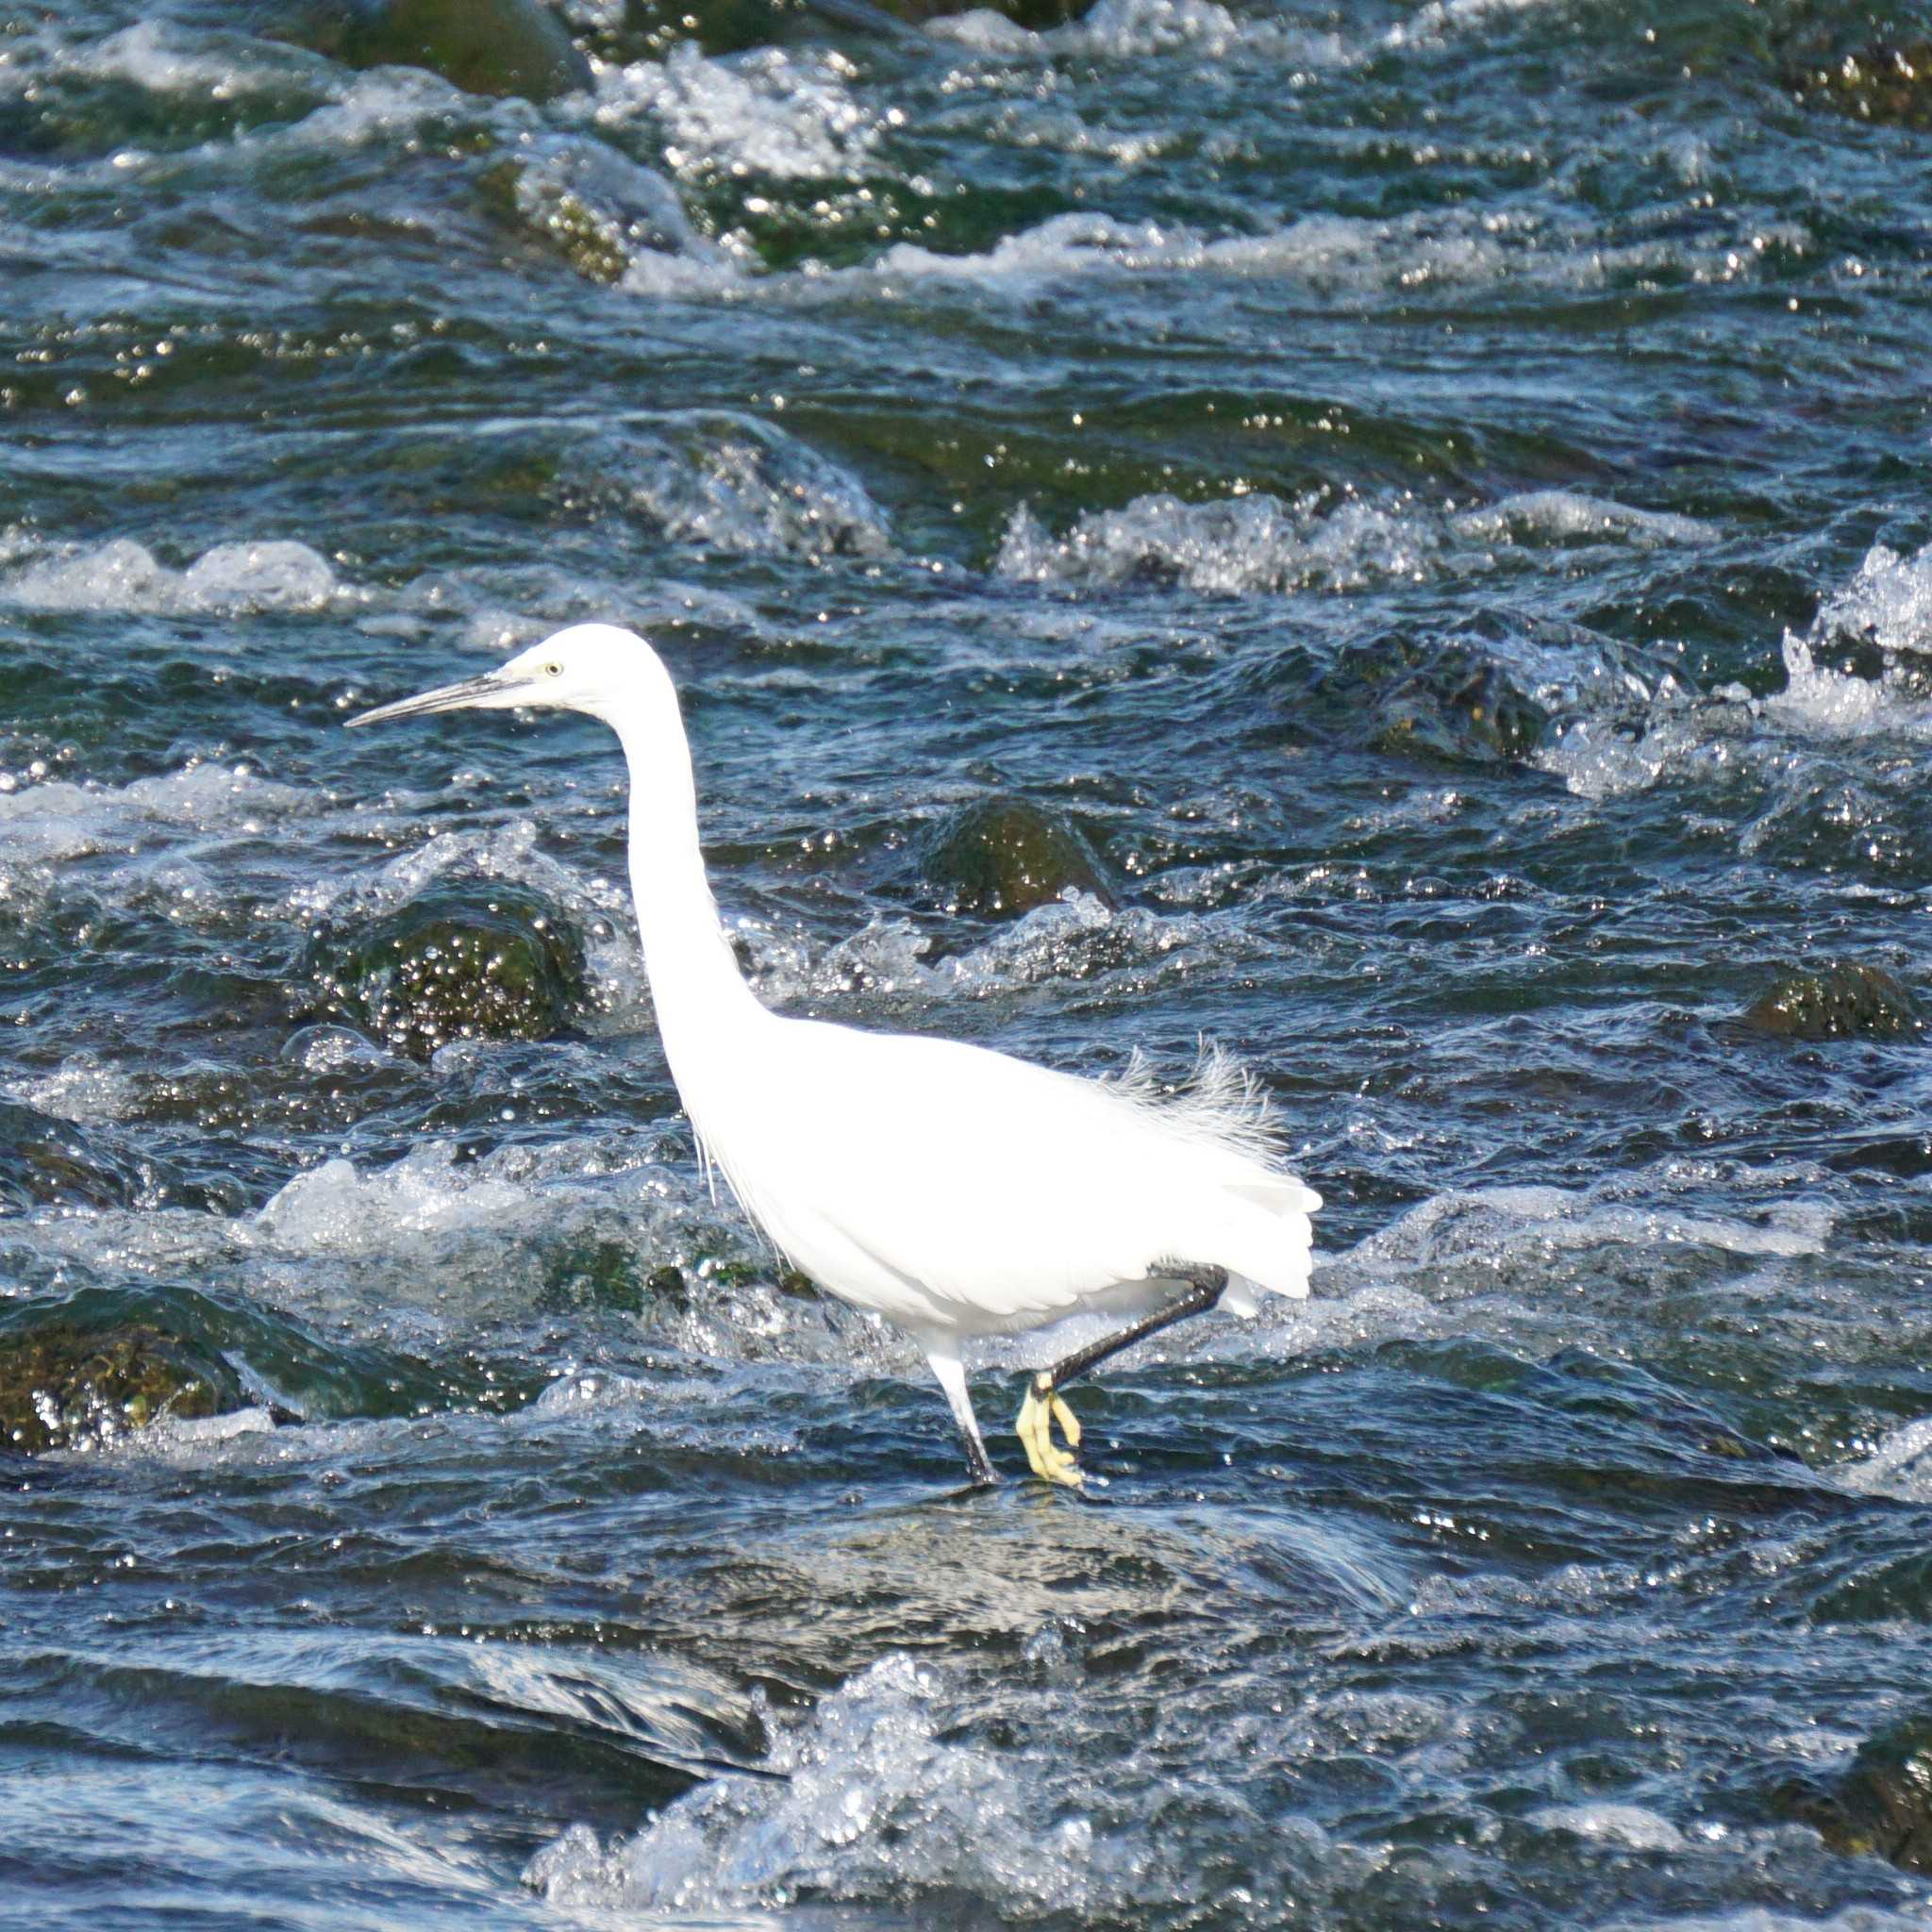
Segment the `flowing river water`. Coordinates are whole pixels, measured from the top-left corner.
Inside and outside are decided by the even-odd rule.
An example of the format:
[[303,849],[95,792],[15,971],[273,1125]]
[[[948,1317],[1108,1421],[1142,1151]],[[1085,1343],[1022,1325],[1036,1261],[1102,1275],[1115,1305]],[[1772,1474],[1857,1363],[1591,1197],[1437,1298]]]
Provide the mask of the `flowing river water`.
[[[791,11],[735,49],[568,0],[572,73],[539,102],[301,42],[246,6],[23,1],[0,22],[0,1914],[40,1926],[1405,1927],[1926,1925],[1932,1919],[1932,1082],[1923,1024],[1932,897],[1932,109],[1924,23],[1799,0],[1108,1],[1036,33],[982,11],[912,29]],[[589,721],[472,714],[352,736],[341,721],[585,617],[647,630],[683,687],[719,899],[760,996],[789,1011],[948,1034],[1084,1070],[1184,1077],[1204,1035],[1249,1060],[1324,1210],[1313,1299],[1179,1328],[1084,1391],[1094,1493],[970,1492],[943,1402],[909,1346],[791,1277],[704,1183],[653,1030],[625,884],[622,763]],[[1012,1349],[974,1373],[996,1458],[1017,1478]]]

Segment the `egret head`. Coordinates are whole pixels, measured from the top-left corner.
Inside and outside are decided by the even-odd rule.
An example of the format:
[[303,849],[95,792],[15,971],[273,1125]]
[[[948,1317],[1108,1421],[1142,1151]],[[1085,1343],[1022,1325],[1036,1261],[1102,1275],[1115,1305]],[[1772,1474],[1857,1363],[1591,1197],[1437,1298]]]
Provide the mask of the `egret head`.
[[568,627],[514,656],[495,670],[359,713],[345,722],[354,726],[460,708],[557,708],[581,711],[608,721],[613,711],[657,687],[670,693],[669,676],[649,644],[635,633],[610,625],[589,624]]

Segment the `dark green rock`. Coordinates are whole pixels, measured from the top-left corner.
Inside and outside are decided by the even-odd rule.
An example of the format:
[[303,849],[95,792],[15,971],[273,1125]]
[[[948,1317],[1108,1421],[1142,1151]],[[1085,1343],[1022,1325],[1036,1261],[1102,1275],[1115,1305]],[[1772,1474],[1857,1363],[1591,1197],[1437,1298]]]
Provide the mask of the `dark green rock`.
[[1776,983],[1746,1008],[1740,1018],[1740,1024],[1764,1036],[1810,1041],[1847,1038],[1899,1039],[1917,1035],[1924,1028],[1912,994],[1884,968],[1857,962],[1829,962],[1816,969],[1792,968],[1781,972]]
[[428,69],[465,91],[490,96],[517,95],[539,103],[593,85],[590,63],[543,0],[318,0],[298,22],[294,38],[352,66],[405,65]]
[[435,886],[394,911],[360,929],[321,928],[311,937],[305,963],[307,976],[321,997],[298,1017],[346,1019],[413,1058],[425,1058],[449,1041],[475,1038],[539,1040],[565,1031],[587,999],[583,949],[575,929],[558,910],[523,888],[482,882]]
[[1110,906],[1112,899],[1101,861],[1077,828],[1061,817],[1018,798],[991,798],[970,806],[942,822],[929,837],[923,855],[922,874],[939,891],[947,911],[1015,914],[1056,900],[1071,888],[1093,893]]
[[1550,722],[1546,711],[1513,684],[1498,663],[1452,642],[1432,654],[1424,662],[1378,694],[1371,717],[1369,742],[1374,749],[1462,763],[1495,763],[1522,759],[1534,750]]
[[0,1446],[23,1453],[96,1445],[166,1417],[199,1419],[241,1405],[241,1392],[232,1374],[220,1361],[145,1324],[127,1324],[97,1331],[65,1321],[0,1334]]
[[1932,1718],[1915,1715],[1885,1730],[1862,1745],[1850,1767],[1834,1778],[1795,1780],[1776,1793],[1777,1808],[1816,1829],[1830,1848],[1852,1856],[1875,1856],[1909,1872],[1932,1872]]

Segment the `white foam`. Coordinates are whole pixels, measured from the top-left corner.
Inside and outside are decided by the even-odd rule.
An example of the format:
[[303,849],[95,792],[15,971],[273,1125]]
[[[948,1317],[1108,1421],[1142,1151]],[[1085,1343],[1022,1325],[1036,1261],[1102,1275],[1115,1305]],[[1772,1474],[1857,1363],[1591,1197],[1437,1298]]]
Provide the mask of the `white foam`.
[[974,7],[959,12],[941,15],[925,24],[925,31],[934,38],[953,42],[974,52],[1007,56],[1031,54],[1040,48],[1040,36],[990,8]]
[[1623,277],[1671,271],[1703,283],[1753,279],[1770,251],[1803,253],[1811,245],[1808,232],[1790,224],[1757,231],[1735,243],[1656,240],[1606,247],[1600,229],[1578,220],[1558,225],[1524,214],[1480,214],[1454,209],[1422,211],[1388,220],[1317,214],[1253,235],[1208,236],[1179,223],[1124,223],[1100,210],[1058,214],[979,253],[947,256],[907,242],[886,249],[871,267],[823,279],[841,287],[851,275],[880,278],[891,291],[924,281],[967,280],[1024,294],[1034,283],[1090,275],[1200,274],[1299,280],[1338,300],[1408,297],[1429,289],[1523,284],[1539,289],[1591,290]]
[[530,1212],[530,1191],[482,1167],[459,1168],[449,1145],[430,1143],[417,1147],[389,1168],[363,1174],[345,1158],[333,1158],[291,1179],[259,1211],[255,1227],[274,1247],[305,1254],[387,1254],[417,1238],[455,1232],[467,1236],[517,1224]]
[[1450,1191],[1423,1202],[1357,1246],[1351,1262],[1398,1274],[1429,1273],[1458,1262],[1486,1260],[1532,1243],[1545,1255],[1605,1246],[1706,1248],[1739,1256],[1789,1257],[1823,1254],[1833,1224],[1833,1211],[1822,1198],[1790,1197],[1780,1184],[1769,1205],[1752,1218],[1685,1211],[1669,1204],[1669,1169],[1612,1176],[1585,1191],[1541,1185]]
[[1546,490],[1511,495],[1486,508],[1461,513],[1453,520],[1452,527],[1461,536],[1504,541],[1519,540],[1523,535],[1612,540],[1648,548],[1671,543],[1698,544],[1713,541],[1719,533],[1714,525],[1681,514],[1649,510],[1571,491]]
[[1820,609],[1815,629],[1821,633],[1839,633],[1865,637],[1887,650],[1932,653],[1932,542],[1907,558],[1882,543],[1871,547],[1849,584],[1827,598]]
[[955,1715],[938,1671],[894,1655],[858,1674],[821,1702],[805,1727],[779,1730],[770,1762],[783,1781],[722,1778],[689,1791],[631,1838],[602,1846],[587,1826],[575,1825],[533,1857],[523,1877],[555,1905],[675,1913],[734,1913],[784,1904],[805,1890],[845,1899],[901,1897],[929,1888],[997,1900],[1002,1915],[1080,1914],[1093,1903],[1094,1827],[1085,1816],[1045,1816],[1022,1765],[1004,1753],[943,1737]]
[[1079,23],[1056,34],[1058,43],[1120,59],[1140,58],[1183,46],[1205,57],[1221,56],[1243,44],[1253,31],[1216,0],[1098,0]]
[[1921,741],[1932,735],[1932,698],[1922,669],[1888,660],[1875,679],[1817,663],[1812,643],[1788,632],[1781,646],[1787,679],[1786,689],[1763,700],[1756,708],[1760,717],[1805,735],[1828,738],[1895,737]]
[[1601,1801],[1584,1804],[1547,1807],[1526,1813],[1525,1822],[1547,1830],[1562,1831],[1577,1837],[1639,1852],[1682,1852],[1690,1846],[1681,1829],[1658,1812],[1632,1804]]
[[1206,941],[1207,927],[1192,916],[1161,916],[1142,908],[1110,908],[1093,893],[1071,888],[1059,900],[1034,908],[964,953],[931,958],[932,939],[905,919],[881,919],[821,953],[802,942],[744,924],[739,934],[751,958],[750,979],[763,1000],[774,1005],[861,992],[876,995],[914,994],[923,1000],[989,997],[1039,982],[1155,964],[1174,954],[1188,954]]
[[1561,0],[1429,0],[1413,14],[1386,31],[1384,44],[1394,49],[1442,43],[1454,33],[1478,26],[1498,16],[1510,15],[1558,4]]
[[[1794,817],[1802,820],[1814,803],[1819,775],[1808,761],[1792,762],[1791,742],[1890,737],[1919,743],[1932,738],[1932,544],[1907,558],[1880,544],[1870,550],[1846,586],[1825,597],[1806,635],[1786,631],[1779,644],[1786,686],[1762,699],[1735,684],[1691,701],[1675,686],[1658,689],[1634,712],[1626,703],[1591,706],[1561,722],[1535,757],[1576,795],[1593,799],[1624,795],[1697,768],[1740,765],[1763,775],[1773,797],[1739,837],[1741,850],[1755,851]],[[1888,815],[1884,802],[1847,792],[1838,812],[1851,840],[1865,837]],[[1840,640],[1877,649],[1876,676],[1820,660]],[[1691,541],[1671,518],[1657,525],[1648,520],[1629,532],[1637,541]]]
[[1121,583],[1144,575],[1174,579],[1195,591],[1226,595],[1320,588],[1341,590],[1491,566],[1497,545],[1515,556],[1542,540],[1586,539],[1647,545],[1708,541],[1714,531],[1694,520],[1567,491],[1540,491],[1508,497],[1476,511],[1445,511],[1407,497],[1375,503],[1350,497],[1334,506],[1319,491],[1291,502],[1256,491],[1192,505],[1167,493],[1138,497],[1118,510],[1082,513],[1064,537],[1055,539],[1024,505],[1010,518],[993,569],[1008,579],[1071,585]]
[[1837,1469],[1838,1479],[1848,1489],[1861,1493],[1890,1495],[1916,1502],[1932,1501],[1932,1417],[1906,1424],[1889,1433],[1866,1457]]
[[[397,65],[358,73],[339,87],[335,96],[291,125],[249,135],[239,144],[243,152],[256,156],[264,145],[285,145],[302,149],[340,150],[412,132],[437,115],[473,116],[478,109],[475,98],[427,69]],[[491,103],[492,118],[500,122],[535,117],[535,110],[515,99]]]
[[624,264],[617,279],[634,293],[719,295],[743,280],[743,270],[693,226],[674,184],[602,142],[576,136],[526,137],[529,154],[517,172],[513,199],[525,219],[565,242],[580,243],[587,226],[612,258]]
[[95,41],[68,47],[62,66],[95,78],[121,80],[151,92],[191,94],[218,101],[230,99],[248,91],[249,71],[240,66],[227,47],[218,53],[210,51],[205,40],[182,35],[171,26],[152,21],[142,21]]
[[674,48],[664,61],[641,61],[600,75],[595,117],[599,125],[621,127],[643,114],[655,119],[664,135],[663,157],[674,172],[696,175],[760,175],[783,180],[849,178],[860,171],[891,117],[891,110],[860,104],[847,84],[854,71],[840,56],[767,48],[714,59],[687,42]]
[[160,563],[142,544],[124,537],[97,545],[66,545],[34,556],[25,567],[0,581],[0,601],[44,610],[91,610],[172,614],[240,615],[270,610],[315,611],[325,608],[341,591],[330,564],[310,547],[291,541],[218,544],[178,573]]
[[108,852],[135,853],[158,829],[255,833],[275,817],[313,805],[312,793],[259,778],[245,766],[190,764],[178,773],[138,780],[117,790],[56,779],[19,790],[0,790],[0,834],[4,834],[6,862],[43,865]]

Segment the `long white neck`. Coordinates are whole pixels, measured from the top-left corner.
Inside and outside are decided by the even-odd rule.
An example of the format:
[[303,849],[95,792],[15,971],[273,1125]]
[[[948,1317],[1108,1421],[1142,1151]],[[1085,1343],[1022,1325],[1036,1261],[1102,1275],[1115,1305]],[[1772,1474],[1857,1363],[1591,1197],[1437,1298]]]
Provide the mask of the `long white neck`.
[[630,774],[629,867],[643,954],[661,1040],[685,1108],[703,1135],[708,1101],[722,1099],[721,1084],[746,1063],[745,1034],[774,1018],[747,988],[723,929],[702,860],[690,749],[672,700],[668,718],[650,701],[624,707],[608,715],[623,744]]

